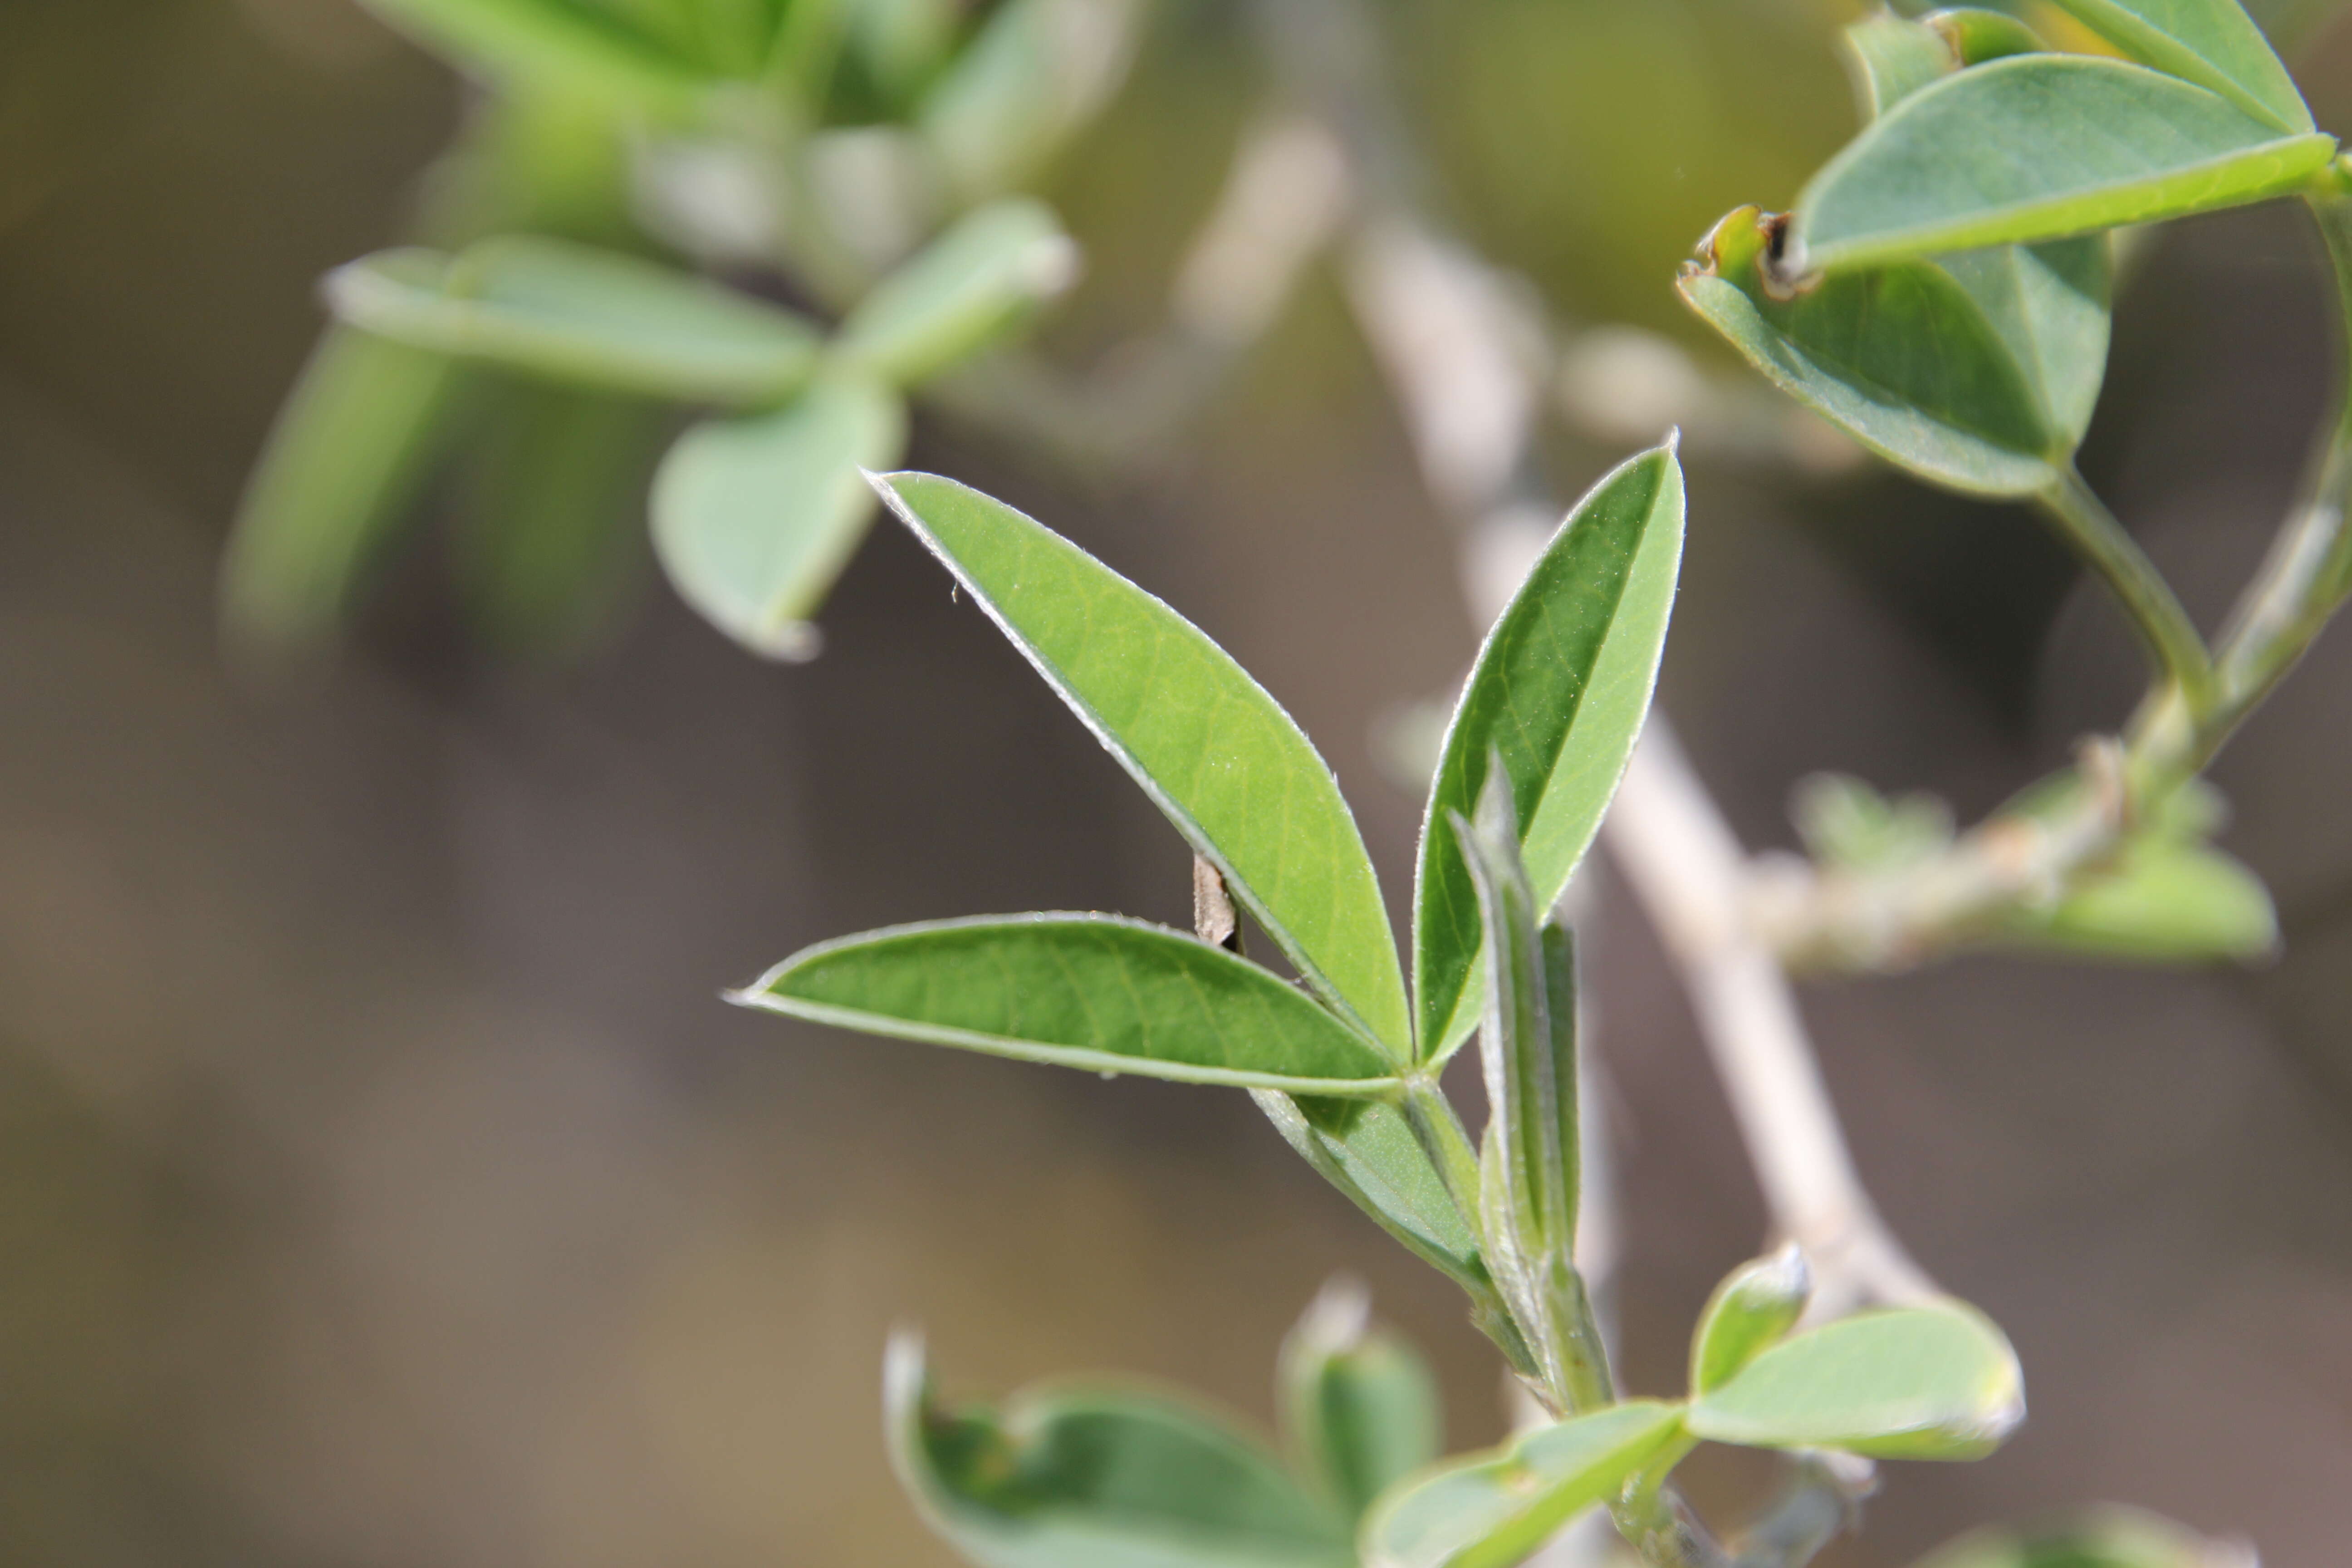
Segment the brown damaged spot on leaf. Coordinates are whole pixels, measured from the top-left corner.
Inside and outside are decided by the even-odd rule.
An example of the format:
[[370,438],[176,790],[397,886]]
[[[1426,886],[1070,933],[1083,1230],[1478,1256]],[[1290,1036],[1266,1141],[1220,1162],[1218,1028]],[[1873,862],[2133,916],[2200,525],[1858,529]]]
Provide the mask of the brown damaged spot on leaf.
[[1700,242],[1694,259],[1682,265],[1680,278],[1717,277],[1729,279],[1752,266],[1766,294],[1774,300],[1786,301],[1810,290],[1819,283],[1819,274],[1805,276],[1792,264],[1789,252],[1789,214],[1767,213],[1751,205],[1737,208],[1717,222]]
[[1790,257],[1789,248],[1790,214],[1780,213],[1763,216],[1759,226],[1765,242],[1758,264],[1758,275],[1767,296],[1783,303],[1811,290],[1820,283],[1821,274],[1804,275]]

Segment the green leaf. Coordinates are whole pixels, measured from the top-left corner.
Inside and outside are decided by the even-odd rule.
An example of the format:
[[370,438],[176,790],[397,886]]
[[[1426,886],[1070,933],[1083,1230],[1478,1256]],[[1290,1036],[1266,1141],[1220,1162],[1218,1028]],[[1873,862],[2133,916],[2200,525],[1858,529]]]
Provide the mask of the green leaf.
[[956,189],[968,201],[997,195],[1025,183],[1076,129],[1090,117],[1123,78],[1140,29],[1145,7],[1136,0],[1003,0],[929,91],[918,115],[919,125]]
[[2235,205],[2289,192],[2319,170],[2335,153],[2334,139],[2321,134],[2284,136],[2213,92],[2126,62],[2081,56],[2034,54],[2000,59],[1957,73],[1918,90],[1869,127],[1817,174],[1797,200],[1789,243],[1789,270],[1851,271],[1938,252],[2008,243],[2028,243]]
[[807,619],[822,603],[863,536],[876,505],[864,471],[894,462],[904,447],[907,416],[898,395],[876,384],[846,377],[826,377],[777,412],[701,422],[679,437],[659,468],[651,496],[652,530],[656,553],[679,595],[713,624],[747,647],[768,657],[804,658],[817,641]]
[[1360,1287],[1336,1281],[1323,1290],[1284,1342],[1277,1374],[1285,1431],[1298,1470],[1317,1478],[1352,1523],[1387,1487],[1435,1460],[1442,1449],[1437,1384],[1424,1359],[1402,1337],[1368,1327],[1368,1301]]
[[2007,349],[2037,399],[2037,414],[2054,450],[2070,453],[2079,446],[2093,416],[2106,365],[2111,328],[2112,251],[2105,235],[2093,235],[2032,245],[2000,247],[1944,256],[1937,263],[1971,299]]
[[223,565],[222,614],[227,634],[250,652],[267,657],[315,649],[333,638],[361,578],[425,475],[446,431],[458,378],[447,359],[336,326],[322,338],[279,415],[241,502]]
[[617,19],[562,0],[362,0],[388,24],[427,47],[499,78],[547,78],[614,105],[667,119],[689,114],[704,102],[713,83],[709,74]]
[[1048,207],[1033,200],[1013,199],[993,204],[968,216],[881,281],[845,320],[833,349],[836,362],[898,384],[915,384],[956,365],[1004,335],[1075,279],[1076,250]]
[[1942,37],[1962,68],[2013,55],[2043,51],[2048,47],[2028,26],[2006,13],[1978,7],[1962,6],[1936,11],[1924,19],[1926,25]]
[[2022,1378],[2013,1352],[1999,1330],[1976,1310],[1956,1302],[1930,1307],[1869,1312],[1841,1320],[1769,1348],[1723,1384],[1696,1395],[1688,1409],[1687,1429],[1701,1438],[1751,1447],[1837,1448],[1883,1458],[1969,1459],[1992,1452],[2024,1416]]
[[1864,122],[1877,119],[1911,94],[1957,69],[1958,63],[1944,36],[1927,25],[1880,12],[1847,27],[1843,36],[1845,56]]
[[1694,1395],[1714,1391],[1779,1341],[1797,1323],[1811,1292],[1811,1274],[1801,1253],[1792,1245],[1740,1267],[1720,1283],[1702,1311],[1692,1344],[1689,1383]]
[[1248,961],[1160,926],[1097,914],[1039,914],[970,919],[895,927],[817,944],[791,957],[731,998],[743,1005],[837,1026],[1057,1065],[1185,1081],[1332,1094],[1379,1094],[1393,1085],[1390,1064],[1372,1047],[1295,988]]
[[2057,4],[2139,61],[2216,91],[2255,118],[2293,134],[2314,130],[2312,115],[2286,68],[2257,25],[2236,0],[2056,0]]
[[1479,1238],[1401,1109],[1380,1100],[1294,1098],[1267,1090],[1253,1090],[1253,1098],[1293,1149],[1407,1248],[1475,1294],[1490,1290],[1492,1282],[1481,1257]]
[[882,495],[1205,858],[1318,994],[1402,1061],[1408,1056],[1409,1028],[1395,947],[1376,878],[1355,823],[1328,768],[1291,719],[1227,654],[1167,605],[1024,514],[959,483],[934,476],[899,473],[876,479]]
[[1914,1568],[2223,1568],[2224,1564],[2254,1563],[2252,1553],[2242,1545],[2233,1547],[2212,1542],[2156,1515],[2126,1508],[2102,1506],[2085,1509],[2028,1529],[1996,1528],[1974,1531],[1933,1552]]
[[815,329],[790,311],[668,268],[588,247],[533,237],[511,236],[481,242],[454,259],[419,248],[380,252],[334,270],[325,283],[330,304],[348,322],[387,338],[461,358],[482,360],[559,381],[652,395],[732,404],[781,402],[806,384],[818,360]]
[[1719,223],[1677,283],[1684,299],[1770,381],[1891,462],[1948,488],[1987,496],[2023,496],[2053,486],[2091,417],[2105,359],[2110,271],[2106,241],[2098,237],[1977,252],[1824,277],[1793,295],[1775,283],[1769,268],[1778,228],[1752,208],[1741,208]]
[[1447,1466],[1392,1490],[1376,1505],[1360,1532],[1360,1549],[1367,1568],[1508,1568],[1534,1552],[1571,1515],[1608,1499],[1680,1434],[1680,1406],[1633,1400],[1537,1431],[1494,1453]]
[[2280,938],[2274,908],[2261,879],[2240,861],[2206,845],[2148,839],[2128,847],[2115,869],[2095,878],[2047,910],[2020,912],[2004,930],[2006,939],[2022,945],[2081,955],[2154,963],[2258,959],[2275,952]]
[[933,1528],[980,1568],[1353,1568],[1346,1528],[1331,1508],[1307,1494],[1258,1443],[1217,1415],[1155,1393],[1075,1382],[1024,1390],[999,1412],[982,1407],[944,1408],[931,1395],[919,1342],[904,1333],[892,1340],[885,1372],[885,1415],[894,1468]]
[[1414,962],[1421,1058],[1441,1061],[1465,1039],[1478,1017],[1480,930],[1475,890],[1446,824],[1449,813],[1469,813],[1485,782],[1490,755],[1498,750],[1510,779],[1525,866],[1537,910],[1547,910],[1560,896],[1591,843],[1648,711],[1678,573],[1684,522],[1682,473],[1671,443],[1631,459],[1606,477],[1577,504],[1486,640],[1452,720],[1423,822],[1415,899]]

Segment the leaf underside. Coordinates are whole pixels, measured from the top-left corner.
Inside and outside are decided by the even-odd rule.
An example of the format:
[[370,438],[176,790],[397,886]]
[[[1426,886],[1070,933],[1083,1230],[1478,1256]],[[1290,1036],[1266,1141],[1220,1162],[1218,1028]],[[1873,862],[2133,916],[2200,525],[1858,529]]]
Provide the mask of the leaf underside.
[[1776,299],[1762,273],[1765,240],[1760,216],[1747,208],[1726,219],[1710,239],[1708,263],[1688,269],[1677,284],[1683,298],[1767,378],[1889,461],[1948,488],[1987,496],[2026,495],[2053,484],[2088,426],[2103,376],[2108,340],[2111,264],[2104,235],[1975,251],[1823,277],[1790,299]]

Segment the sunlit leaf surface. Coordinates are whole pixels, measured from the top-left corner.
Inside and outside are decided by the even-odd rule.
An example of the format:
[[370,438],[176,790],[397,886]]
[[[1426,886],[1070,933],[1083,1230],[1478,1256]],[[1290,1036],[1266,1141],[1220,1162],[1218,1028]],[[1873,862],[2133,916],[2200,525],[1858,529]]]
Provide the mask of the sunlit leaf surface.
[[1328,766],[1282,708],[1223,650],[1165,604],[1021,512],[950,479],[916,473],[878,479],[885,498],[1159,805],[1197,851],[1215,864],[1241,901],[1317,989],[1402,1061],[1409,1037],[1402,973],[1378,884],[1353,818]]
[[1486,637],[1449,729],[1424,814],[1416,889],[1414,957],[1421,1055],[1433,1060],[1449,1054],[1474,1027],[1482,1003],[1475,979],[1482,935],[1471,876],[1446,826],[1448,813],[1470,814],[1496,750],[1507,770],[1535,909],[1545,911],[1558,900],[1591,842],[1647,714],[1677,580],[1684,527],[1683,473],[1671,446],[1636,456],[1606,477],[1578,503]]
[[1390,1086],[1390,1065],[1371,1046],[1293,987],[1246,960],[1164,928],[1100,914],[1041,914],[963,920],[892,928],[818,944],[787,960],[734,997],[741,1004],[839,1026],[1056,1065],[1189,1081],[1330,1094],[1376,1092]]

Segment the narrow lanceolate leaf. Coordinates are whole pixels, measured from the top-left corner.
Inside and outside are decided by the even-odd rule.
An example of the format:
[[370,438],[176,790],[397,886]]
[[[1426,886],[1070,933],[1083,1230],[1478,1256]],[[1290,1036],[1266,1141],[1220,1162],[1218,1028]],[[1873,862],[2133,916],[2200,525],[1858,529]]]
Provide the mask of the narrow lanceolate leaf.
[[2289,133],[2313,131],[2313,118],[2291,76],[2261,29],[2237,0],[2056,0],[2059,5],[2139,61],[2213,89],[2252,116]]
[[1702,1438],[1752,1447],[1835,1448],[1884,1458],[1963,1459],[1981,1457],[1996,1448],[2024,1416],[2021,1374],[2013,1352],[2000,1331],[1979,1313],[1957,1302],[1932,1307],[1870,1312],[1838,1321],[1768,1349],[1722,1384],[1696,1396],[1688,1408],[1687,1429]]
[[1335,1509],[1300,1487],[1261,1444],[1217,1414],[1156,1393],[1074,1382],[1024,1390],[1001,1408],[942,1406],[931,1394],[919,1342],[902,1334],[891,1342],[885,1372],[885,1416],[894,1468],[931,1526],[979,1568],[1354,1568],[1347,1528]]
[[447,426],[458,375],[446,357],[333,327],[317,347],[278,419],[240,506],[223,567],[222,613],[226,631],[247,650],[264,655],[314,650],[336,633],[363,574],[427,471]]
[[757,299],[653,263],[566,242],[532,237],[507,237],[474,245],[454,259],[426,249],[398,249],[365,257],[328,275],[327,300],[341,319],[378,335],[452,356],[480,360],[560,381],[652,395],[739,405],[780,402],[806,384],[817,363],[817,333],[803,318]]
[[1692,1343],[1689,1385],[1694,1396],[1719,1387],[1783,1337],[1801,1315],[1811,1291],[1810,1271],[1801,1253],[1792,1245],[1740,1267],[1719,1284],[1703,1310]]
[[2084,1509],[2022,1529],[2000,1527],[1974,1531],[1940,1548],[1915,1564],[1915,1568],[2246,1568],[2256,1561],[2252,1551],[2242,1543],[2225,1544],[2203,1537],[2170,1521],[2137,1510],[2105,1506]]
[[1575,1512],[1614,1496],[1625,1482],[1679,1436],[1680,1406],[1634,1400],[1529,1434],[1505,1449],[1426,1474],[1391,1491],[1375,1506],[1360,1536],[1360,1551],[1367,1568],[1507,1568],[1528,1556]]
[[1369,1303],[1360,1286],[1335,1280],[1317,1299],[1283,1344],[1277,1376],[1285,1434],[1298,1471],[1318,1480],[1351,1524],[1389,1486],[1435,1460],[1442,1448],[1437,1384],[1426,1363],[1407,1341],[1368,1325]]
[[875,479],[886,501],[950,570],[1201,854],[1215,864],[1238,899],[1319,994],[1402,1061],[1410,1042],[1402,976],[1379,886],[1358,829],[1330,771],[1289,716],[1228,655],[1166,605],[1019,511],[956,482],[927,474],[896,474]]
[[1478,1237],[1402,1110],[1380,1100],[1293,1097],[1268,1090],[1253,1090],[1253,1099],[1295,1151],[1407,1248],[1474,1294],[1490,1291],[1493,1284],[1482,1258]]
[[814,651],[817,640],[809,622],[864,535],[877,503],[864,472],[897,460],[906,437],[905,411],[897,394],[870,381],[828,375],[780,411],[700,423],[678,438],[658,469],[651,498],[652,531],[657,555],[679,595],[720,629],[762,656],[794,658]]
[[1556,902],[1591,843],[1648,711],[1678,573],[1684,525],[1682,473],[1671,444],[1634,458],[1603,479],[1573,510],[1486,640],[1450,725],[1423,817],[1415,901],[1414,966],[1421,1057],[1442,1060],[1465,1038],[1479,1016],[1480,925],[1475,889],[1447,825],[1448,813],[1471,813],[1496,750],[1508,774],[1528,882],[1538,911]]
[[551,0],[363,0],[370,9],[416,41],[493,78],[542,78],[604,102],[666,118],[690,113],[705,98],[712,83],[703,70],[595,7]]
[[835,362],[897,384],[915,384],[957,364],[1005,334],[1076,279],[1076,249],[1047,206],[1030,199],[1007,199],[971,213],[876,286],[844,321],[832,350]]
[[2202,843],[2147,841],[2128,848],[2116,867],[2049,909],[2017,914],[2001,932],[2005,940],[2030,948],[2133,962],[2183,963],[2257,959],[2276,951],[2279,934],[2275,910],[2263,881],[2242,862]]
[[1365,1040],[1279,978],[1247,961],[1164,928],[1102,914],[1039,914],[961,920],[891,928],[818,944],[785,961],[732,999],[743,1005],[845,1027],[1039,1062],[1180,1080],[1340,1095],[1382,1092],[1391,1086],[1391,1064]]
[[2110,274],[2106,239],[2098,236],[1961,254],[1828,276],[1792,294],[1768,275],[1776,222],[1743,207],[1718,224],[1677,283],[1685,300],[1776,385],[1840,426],[1875,453],[1924,479],[1964,492],[1992,496],[2027,495],[2053,484],[2089,422],[2105,362]]
[[2002,58],[1951,75],[1912,94],[1862,133],[1817,174],[1797,200],[1790,242],[1791,269],[1843,271],[1986,245],[2033,242],[2240,205],[2292,190],[2328,163],[2336,144],[2325,134],[2284,134],[2212,91],[2127,62],[2083,56],[2032,54]]

